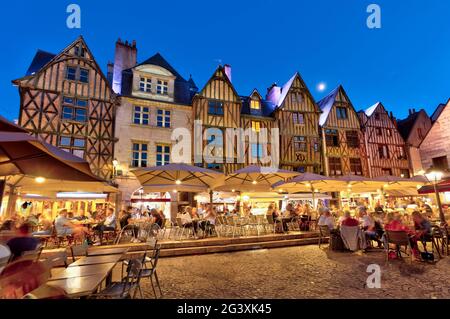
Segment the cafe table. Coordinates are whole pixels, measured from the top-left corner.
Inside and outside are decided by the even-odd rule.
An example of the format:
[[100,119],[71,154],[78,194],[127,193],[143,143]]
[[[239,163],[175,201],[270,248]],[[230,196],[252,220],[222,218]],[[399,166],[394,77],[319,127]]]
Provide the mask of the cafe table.
[[122,248],[110,248],[92,249],[88,250],[88,256],[95,256],[114,255],[122,255],[128,252],[129,248],[124,247]]
[[[98,288],[102,283],[105,279],[107,274],[103,273],[104,274],[95,274],[86,276],[61,279],[48,281],[45,286],[49,286],[61,289],[65,292],[66,297],[71,298],[80,298],[85,297],[91,295],[96,292]],[[38,298],[45,298],[47,293],[45,287],[41,286],[30,293]]]
[[52,281],[71,278],[89,276],[99,274],[104,274],[109,275],[115,267],[116,263],[105,263],[103,264],[96,264],[92,265],[78,266],[68,267],[64,269],[60,269],[56,271],[48,281]]
[[91,265],[109,263],[115,263],[119,262],[122,258],[123,254],[114,254],[116,255],[111,255],[91,256],[83,257],[68,266],[70,267],[83,266],[87,265]]

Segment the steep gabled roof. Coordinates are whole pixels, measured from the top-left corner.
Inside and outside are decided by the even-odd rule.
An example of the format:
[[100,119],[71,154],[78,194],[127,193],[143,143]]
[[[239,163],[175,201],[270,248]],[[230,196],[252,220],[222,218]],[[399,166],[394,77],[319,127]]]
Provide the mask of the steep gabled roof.
[[159,52],[154,55],[136,66],[147,65],[154,65],[159,66],[169,71],[180,80],[186,81],[167,61]]
[[238,100],[242,99],[241,98],[239,94],[237,92],[235,88],[230,80],[227,75],[222,65],[219,65],[214,72],[207,82],[200,91],[201,94],[209,84],[211,82],[215,79],[217,75],[215,74],[220,73],[220,75],[230,87],[231,87],[232,91]]
[[338,86],[325,97],[317,103],[322,112],[319,119],[319,123],[322,127],[326,122],[334,104],[340,88],[342,86]]
[[411,114],[406,118],[402,120],[398,120],[397,123],[398,129],[400,133],[405,140],[408,140],[410,134],[416,122],[419,118],[421,113],[423,113],[428,117],[427,112],[423,109],[422,109],[417,112],[415,112]]
[[430,117],[433,123],[438,119],[443,110],[446,106],[448,104],[442,103],[440,104],[439,104],[431,116],[432,117]]
[[51,53],[38,49],[26,73],[26,76],[32,75],[36,73],[56,56],[56,54]]
[[[81,35],[65,48],[51,58],[49,53],[42,55],[42,57],[47,56],[43,59],[37,59],[41,63],[37,63],[32,67],[36,67],[41,64],[42,64],[38,70],[31,74],[11,81],[16,84],[21,81],[25,79],[30,79],[39,76],[42,71],[49,65],[54,61],[59,60],[65,54],[70,51],[73,47],[81,43],[87,53],[90,57],[89,63],[92,63],[95,68],[104,81],[109,84],[109,82],[107,78],[98,64],[94,56],[87,45],[82,35]],[[109,87],[113,94],[112,88],[109,86]]]
[[378,102],[376,103],[370,107],[365,110],[364,113],[367,115],[365,116],[371,117],[379,105],[382,105],[381,102]]
[[180,75],[176,69],[172,67],[168,61],[159,53],[156,54],[142,62],[133,67],[122,72],[122,95],[127,96],[131,96],[133,89],[133,69],[139,66],[148,65],[154,65],[163,68],[171,73],[176,77],[174,83],[174,102],[186,105],[190,105],[192,101],[193,96],[197,93],[198,89],[194,81],[191,76],[187,81]]

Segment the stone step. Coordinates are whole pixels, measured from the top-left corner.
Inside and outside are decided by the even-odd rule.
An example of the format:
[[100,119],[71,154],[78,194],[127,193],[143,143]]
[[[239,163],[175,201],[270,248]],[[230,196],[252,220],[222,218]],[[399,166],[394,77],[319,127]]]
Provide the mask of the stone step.
[[318,244],[318,237],[312,238],[291,239],[271,241],[255,242],[236,244],[235,243],[226,245],[214,246],[199,246],[195,247],[175,248],[165,248],[161,250],[160,255],[162,257],[172,257],[190,255],[194,255],[216,253],[230,252],[248,250],[264,249],[285,247]]
[[215,237],[204,239],[199,240],[189,239],[165,241],[160,241],[161,247],[163,249],[187,248],[192,247],[220,246],[242,244],[247,244],[265,242],[290,240],[299,239],[318,238],[319,234],[318,232],[296,232],[298,233],[265,235],[257,236],[235,237],[221,237],[219,238]]

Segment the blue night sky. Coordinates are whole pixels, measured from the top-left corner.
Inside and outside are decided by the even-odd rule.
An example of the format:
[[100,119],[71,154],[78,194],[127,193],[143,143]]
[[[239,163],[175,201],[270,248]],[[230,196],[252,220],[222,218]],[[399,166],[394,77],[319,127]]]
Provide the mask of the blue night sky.
[[[357,110],[368,107],[379,100],[399,118],[406,117],[409,108],[425,108],[430,115],[439,103],[447,101],[450,96],[450,82],[446,75],[450,74],[450,27],[448,20],[450,1],[436,0],[321,0],[189,1],[176,0],[166,1],[115,1],[59,0],[55,1],[9,1],[2,3],[0,26],[2,33],[0,88],[0,114],[10,119],[18,118],[19,95],[11,80],[23,76],[37,49],[58,53],[79,35],[83,35],[105,73],[107,61],[113,59],[115,41],[119,38],[137,41],[139,62],[159,51],[187,79],[191,73],[199,88],[203,86],[219,63],[230,63],[233,68],[233,82],[240,95],[249,94],[255,86],[264,95],[270,83],[284,84],[298,69],[317,101],[339,84],[343,85]],[[80,4],[82,12],[82,29],[68,29],[66,25],[66,6],[71,3]],[[382,28],[377,30],[368,29],[366,8],[371,3],[380,4],[382,11]],[[317,85],[321,82],[328,84],[325,92],[318,92]]]

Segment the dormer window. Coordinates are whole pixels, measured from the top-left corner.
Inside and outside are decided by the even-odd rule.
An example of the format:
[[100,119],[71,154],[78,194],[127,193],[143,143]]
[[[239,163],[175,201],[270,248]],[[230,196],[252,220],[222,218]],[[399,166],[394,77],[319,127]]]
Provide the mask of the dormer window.
[[250,108],[253,110],[260,110],[261,106],[261,104],[259,100],[252,99],[250,102]]
[[157,80],[157,94],[162,95],[168,95],[168,82],[163,80]]
[[140,79],[139,90],[142,92],[151,93],[151,79],[149,78],[141,77]]

